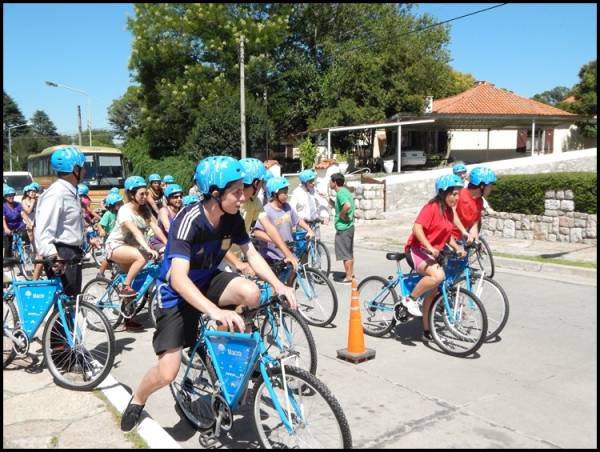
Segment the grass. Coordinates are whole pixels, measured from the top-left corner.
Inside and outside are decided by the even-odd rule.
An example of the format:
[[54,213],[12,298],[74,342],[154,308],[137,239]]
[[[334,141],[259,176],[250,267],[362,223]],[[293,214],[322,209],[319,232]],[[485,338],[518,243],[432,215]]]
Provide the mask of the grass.
[[[126,440],[132,443],[132,448],[137,449],[148,449],[150,448],[140,435],[133,431],[130,432],[124,433]],[[118,425],[120,425],[121,419],[121,415],[100,390],[96,390],[92,392],[105,403],[112,415]]]
[[58,447],[58,443],[59,441],[58,437],[54,436],[53,435],[49,443],[49,448],[56,448]]
[[503,257],[510,258],[533,261],[543,263],[547,263],[563,265],[572,266],[583,268],[597,269],[597,264],[589,262],[577,261],[565,259],[555,258],[547,258],[539,256],[528,256],[518,255],[507,253],[497,252],[493,252],[493,256]]

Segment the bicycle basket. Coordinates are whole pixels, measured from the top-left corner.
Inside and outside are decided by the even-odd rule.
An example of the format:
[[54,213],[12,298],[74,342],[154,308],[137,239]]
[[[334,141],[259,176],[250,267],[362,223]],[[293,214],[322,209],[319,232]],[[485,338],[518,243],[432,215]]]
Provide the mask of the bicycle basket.
[[468,263],[468,258],[449,258],[444,268],[445,275],[447,280],[452,283],[460,277],[463,273]]
[[298,230],[294,232],[293,233],[294,245],[296,254],[301,254],[305,250],[307,245],[306,236],[307,232],[303,230]]
[[50,306],[53,302],[57,287],[54,281],[33,282],[25,282],[21,284],[17,282],[15,286],[17,294],[17,301],[23,329],[29,337],[33,334],[47,313]]
[[405,288],[408,291],[405,293],[410,294],[419,281],[421,280],[422,276],[415,272],[404,275],[403,282]]
[[238,334],[232,335],[228,332],[213,331],[206,333],[206,342],[213,358],[213,362],[216,370],[223,382],[223,391],[228,403],[231,403],[247,380],[253,368],[258,352],[258,339],[248,334]]

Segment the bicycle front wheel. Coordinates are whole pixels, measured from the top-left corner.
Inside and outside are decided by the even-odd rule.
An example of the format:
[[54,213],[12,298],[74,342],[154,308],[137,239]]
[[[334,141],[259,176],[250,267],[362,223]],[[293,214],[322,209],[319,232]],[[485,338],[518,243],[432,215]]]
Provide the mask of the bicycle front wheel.
[[112,329],[102,312],[92,304],[85,301],[80,301],[77,313],[75,301],[71,301],[63,305],[66,322],[62,320],[56,308],[48,321],[44,330],[42,343],[44,356],[48,368],[58,385],[70,389],[82,391],[92,389],[102,382],[111,370],[115,356],[115,341]]
[[398,302],[398,298],[396,292],[387,286],[389,281],[380,276],[372,276],[366,278],[359,283],[358,287],[361,315],[361,319],[364,332],[369,335],[377,337],[384,336],[392,330],[396,323],[394,312],[394,308]]
[[117,288],[113,285],[111,280],[103,277],[96,277],[88,282],[83,288],[82,293],[86,300],[92,302],[104,314],[110,325],[114,330],[118,327],[123,318],[121,315],[121,300]]
[[332,322],[337,314],[338,306],[337,294],[332,283],[321,271],[308,267],[301,267],[294,275],[291,285],[294,289],[299,311],[309,324],[317,326],[325,326]]
[[[295,448],[312,449],[335,448],[352,448],[352,439],[348,422],[339,403],[326,386],[318,379],[307,371],[291,366],[285,366],[285,371],[280,367],[271,370],[269,382],[265,382],[261,377],[256,383],[250,397],[253,422],[257,435],[263,448]],[[286,428],[286,422],[291,423],[291,433]],[[273,395],[268,389],[272,385]],[[281,415],[276,406],[282,410]]]
[[509,304],[508,297],[505,291],[499,283],[489,277],[475,274],[471,274],[471,285],[467,285],[466,277],[462,277],[455,283],[464,288],[470,287],[472,292],[478,297],[483,304],[486,312],[488,327],[486,337],[486,341],[495,338],[503,329],[507,322],[509,314]]
[[495,271],[495,264],[493,258],[491,249],[486,241],[481,237],[478,238],[480,244],[469,263],[475,271],[483,271],[486,276],[493,278]]
[[34,257],[35,257],[32,245],[30,244],[23,244],[22,251],[19,255],[19,270],[23,277],[27,280],[32,280],[35,265],[34,262]]
[[18,315],[13,300],[5,300],[3,303],[3,369],[7,367],[14,359],[16,355],[13,345],[13,341],[11,337],[12,333],[16,329],[18,321]]
[[106,258],[106,252],[104,246],[102,246],[98,249],[92,246],[91,251],[90,250],[94,262],[97,268],[98,267],[99,268],[101,264]]
[[315,376],[317,367],[317,352],[314,338],[307,323],[299,313],[282,307],[281,316],[279,309],[274,308],[268,312],[262,311],[258,314],[257,319],[263,340],[270,354],[274,355],[269,347],[274,347],[281,354],[285,354],[289,352],[297,352],[297,358],[294,365],[298,367],[306,370]]
[[200,355],[206,356],[205,351],[202,353],[195,352],[190,358],[191,350],[182,350],[182,360],[178,374],[174,381],[170,385],[171,392],[179,408],[187,420],[197,429],[205,429],[211,427],[215,421],[212,406],[212,398],[217,380],[214,370],[210,364],[207,366],[207,360]]
[[446,353],[458,357],[466,357],[476,352],[481,346],[486,338],[487,328],[487,317],[482,302],[471,291],[455,286],[448,289],[448,296],[446,301],[443,294],[438,295],[430,307],[429,316],[430,331],[436,344]]
[[308,256],[308,267],[315,268],[321,270],[325,276],[329,277],[331,270],[331,258],[328,250],[325,244],[320,241],[316,239],[314,247],[312,246],[307,250]]

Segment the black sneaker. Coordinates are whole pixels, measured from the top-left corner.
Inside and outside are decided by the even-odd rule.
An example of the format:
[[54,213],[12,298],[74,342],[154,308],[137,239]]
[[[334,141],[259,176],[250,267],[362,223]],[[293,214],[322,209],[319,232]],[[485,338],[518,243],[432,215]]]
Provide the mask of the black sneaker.
[[140,405],[132,404],[133,396],[132,396],[122,416],[121,423],[121,430],[124,432],[128,432],[134,429],[138,424],[143,410],[145,405]]
[[433,339],[433,338],[430,331],[424,331],[421,336],[421,341],[426,342],[432,341]]

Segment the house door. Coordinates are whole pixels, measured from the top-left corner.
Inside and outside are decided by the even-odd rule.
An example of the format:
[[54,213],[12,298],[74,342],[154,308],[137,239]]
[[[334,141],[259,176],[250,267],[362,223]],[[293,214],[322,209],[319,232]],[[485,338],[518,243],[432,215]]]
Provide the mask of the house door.
[[544,131],[545,135],[544,140],[544,154],[548,154],[553,153],[553,135],[554,129],[545,129]]

